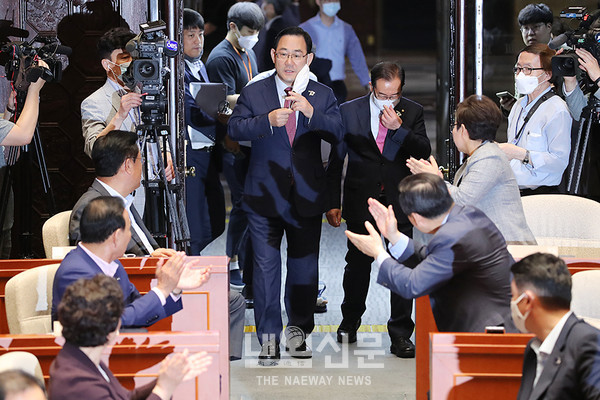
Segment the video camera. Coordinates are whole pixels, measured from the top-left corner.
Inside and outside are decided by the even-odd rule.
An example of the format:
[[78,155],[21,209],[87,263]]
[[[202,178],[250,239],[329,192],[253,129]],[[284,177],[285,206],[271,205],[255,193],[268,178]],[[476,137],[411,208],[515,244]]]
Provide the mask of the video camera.
[[[19,92],[26,92],[30,83],[36,81],[40,77],[48,82],[57,82],[61,80],[62,76],[62,59],[61,55],[70,55],[72,51],[71,47],[60,45],[55,32],[47,31],[49,32],[41,32],[29,42],[17,41],[7,43],[7,39],[1,43],[0,54],[0,63],[5,65],[6,76],[8,80],[12,82],[15,89]],[[48,68],[38,67],[38,60],[44,60],[48,65]]]
[[[590,53],[598,60],[600,60],[600,21],[596,22],[600,16],[600,10],[597,10],[592,13],[588,13],[586,7],[570,7],[561,11],[560,17],[563,18],[581,21],[578,28],[560,34],[549,43],[549,47],[553,49],[558,49],[564,44],[572,48],[581,48],[586,50]],[[552,70],[553,76],[570,77],[576,76],[581,73],[583,88],[586,93],[595,86],[590,80],[585,72],[581,72],[579,66],[578,57],[573,50],[569,49],[560,54],[552,58]]]
[[140,108],[143,123],[150,125],[161,124],[164,120],[167,103],[167,99],[164,82],[168,77],[170,72],[167,66],[167,57],[172,58],[178,55],[178,43],[167,38],[163,32],[166,28],[166,23],[161,20],[140,24],[140,33],[126,44],[126,50],[131,54],[133,61],[123,76],[124,83],[131,89],[139,83],[141,87],[141,93],[145,93]]

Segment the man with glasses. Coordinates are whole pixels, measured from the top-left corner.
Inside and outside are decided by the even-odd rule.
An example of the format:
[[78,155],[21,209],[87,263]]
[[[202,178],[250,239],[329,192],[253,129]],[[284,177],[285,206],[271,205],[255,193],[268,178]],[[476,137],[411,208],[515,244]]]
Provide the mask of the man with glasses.
[[[393,205],[399,230],[412,238],[412,226],[398,203],[398,185],[403,178],[411,174],[405,163],[408,158],[426,159],[430,156],[431,148],[426,132],[422,106],[402,96],[402,89],[405,83],[405,70],[394,62],[380,62],[371,69],[370,94],[345,103],[340,107],[345,129],[343,141],[332,150],[327,173],[331,197],[329,210],[326,214],[329,224],[335,227],[340,227],[342,215],[346,220],[348,230],[367,235],[364,221],[373,221],[368,209],[367,199],[372,198],[378,199],[384,206]],[[373,258],[362,253],[349,240],[343,281],[344,299],[341,307],[343,319],[337,332],[337,342],[356,343],[356,333],[364,313]],[[391,316],[388,322],[388,331],[392,342],[391,351],[399,357],[415,357],[414,344],[409,340],[415,326],[411,318],[412,302],[391,292]],[[348,154],[348,166],[344,182],[343,213],[340,206],[343,162]]]
[[545,44],[538,43],[526,47],[519,55],[514,71],[516,87],[523,97],[516,102],[508,117],[507,142],[499,145],[509,159],[522,195],[549,193],[558,193],[558,186],[569,161],[572,119],[565,102],[553,92],[549,81],[552,77],[551,57],[556,53]]
[[280,246],[284,232],[287,240],[287,276],[285,288],[285,304],[289,322],[286,334],[286,345],[292,357],[309,358],[313,355],[303,339],[314,329],[314,310],[317,297],[319,246],[322,214],[327,208],[327,184],[320,151],[321,140],[336,144],[342,138],[342,123],[335,97],[330,88],[309,79],[309,65],[313,59],[311,38],[302,28],[290,27],[279,32],[271,52],[277,73],[244,87],[228,124],[228,133],[233,140],[252,140],[252,150],[244,191],[243,208],[247,212],[250,236],[254,252],[254,309],[258,339],[262,346],[259,358],[259,365],[274,365],[280,357],[279,340],[282,326],[280,296],[281,280],[281,259]]
[[531,45],[536,43],[547,44],[549,43],[552,37],[551,30],[552,32],[553,15],[551,10],[545,3],[532,3],[523,8],[519,13],[518,20],[523,41],[525,45]]

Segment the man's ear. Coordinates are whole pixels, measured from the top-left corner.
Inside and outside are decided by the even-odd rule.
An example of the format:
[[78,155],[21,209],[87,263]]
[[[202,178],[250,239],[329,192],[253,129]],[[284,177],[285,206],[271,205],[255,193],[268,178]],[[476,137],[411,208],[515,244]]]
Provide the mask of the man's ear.
[[111,69],[110,66],[110,61],[107,59],[105,58],[101,60],[101,64],[105,71],[107,72]]
[[314,58],[314,53],[310,52],[312,53],[308,53],[307,58],[307,64],[309,67],[312,62]]
[[372,92],[373,92],[373,86],[371,81],[369,81],[369,91]]
[[276,58],[275,53],[276,53],[275,49],[271,49],[271,52],[270,52],[273,63],[275,64],[275,60]]

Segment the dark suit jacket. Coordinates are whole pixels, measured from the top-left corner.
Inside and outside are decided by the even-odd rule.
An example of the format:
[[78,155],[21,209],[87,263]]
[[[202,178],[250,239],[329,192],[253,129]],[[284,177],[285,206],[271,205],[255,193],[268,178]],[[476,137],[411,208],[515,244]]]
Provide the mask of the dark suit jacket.
[[[166,303],[163,307],[160,300],[155,291],[149,291],[146,295],[142,296],[130,281],[124,267],[117,259],[118,267],[115,277],[118,281],[123,292],[125,307],[121,320],[123,327],[133,327],[148,326],[182,309],[182,302],[181,298],[176,302],[168,295],[166,299]],[[58,305],[67,287],[72,283],[81,278],[91,278],[103,272],[85,251],[79,247],[68,253],[61,263],[55,276],[53,285],[52,316],[53,320],[57,320]]]
[[510,268],[515,261],[507,250],[505,240],[491,220],[482,212],[474,207],[454,205],[450,212],[446,223],[439,228],[427,246],[416,246],[411,239],[407,248],[397,261],[391,258],[383,262],[376,281],[405,298],[415,298],[429,294],[433,313],[438,329],[443,332],[484,332],[487,325],[504,325],[507,331],[516,332],[510,313]]
[[[81,215],[84,209],[90,201],[98,197],[105,196],[111,196],[102,185],[95,179],[89,189],[82,195],[73,208],[70,219],[69,230],[69,235],[72,246],[76,244],[81,240],[79,226]],[[137,256],[144,256],[149,255],[139,236],[135,230],[131,227],[131,239],[125,253],[134,254]],[[159,247],[157,243],[145,226],[142,219],[132,204],[129,209],[135,220],[145,234],[149,241],[151,246],[155,249]]]
[[266,217],[279,217],[290,202],[301,217],[313,217],[323,213],[327,207],[326,178],[320,151],[321,139],[331,143],[337,143],[342,138],[342,122],[335,98],[330,88],[311,80],[302,95],[314,106],[314,113],[310,121],[302,113],[298,113],[297,129],[292,147],[289,141],[285,126],[271,128],[268,119],[268,113],[281,107],[277,93],[275,75],[256,82],[243,89],[229,122],[228,133],[233,140],[252,140],[252,150],[244,193],[244,208]]
[[536,385],[532,390],[532,385],[536,374],[537,358],[529,343],[525,352],[521,385],[518,396],[518,400],[534,400],[543,399],[547,400],[592,399],[600,399],[600,358],[599,347],[600,331],[574,316],[570,314],[563,328],[552,352],[545,361],[543,370]]
[[[383,185],[388,204],[392,205],[396,213],[399,226],[402,230],[411,229],[411,224],[402,212],[398,200],[398,185],[403,178],[411,174],[405,163],[410,156],[427,159],[431,151],[430,142],[426,134],[422,106],[406,98],[402,97],[395,109],[401,116],[403,123],[397,130],[388,130],[382,155],[371,132],[370,95],[366,95],[343,104],[340,109],[344,126],[344,140],[331,151],[327,173],[330,193],[330,208],[341,208],[345,219],[355,223],[361,223],[372,219],[367,207],[367,200],[370,196],[378,200]],[[344,207],[340,207],[342,171],[345,155],[348,154],[348,165],[344,185]]]
[[109,378],[110,382],[106,381],[94,363],[79,348],[67,342],[63,347],[51,365],[48,391],[50,400],[102,400],[106,399],[121,400],[140,400],[144,399],[151,400],[160,400],[159,396],[151,393],[157,381],[155,381],[129,392],[119,383],[117,379],[102,361],[100,366]]

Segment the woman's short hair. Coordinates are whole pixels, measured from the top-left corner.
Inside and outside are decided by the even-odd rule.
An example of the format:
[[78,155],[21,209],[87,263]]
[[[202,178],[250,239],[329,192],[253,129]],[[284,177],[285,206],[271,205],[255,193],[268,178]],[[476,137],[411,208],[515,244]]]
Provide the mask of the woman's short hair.
[[67,342],[80,347],[93,347],[102,345],[106,343],[108,334],[116,330],[124,308],[123,292],[117,281],[113,278],[103,274],[99,274],[90,279],[80,279],[68,286],[58,306],[58,318],[62,326],[62,334]]
[[464,125],[467,130],[471,140],[495,140],[497,130],[502,120],[502,115],[500,109],[491,99],[484,95],[471,95],[458,104],[456,111],[456,120],[457,128]]

